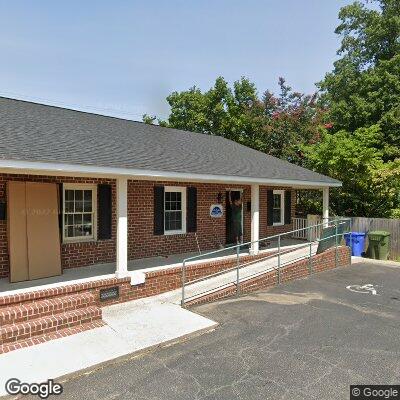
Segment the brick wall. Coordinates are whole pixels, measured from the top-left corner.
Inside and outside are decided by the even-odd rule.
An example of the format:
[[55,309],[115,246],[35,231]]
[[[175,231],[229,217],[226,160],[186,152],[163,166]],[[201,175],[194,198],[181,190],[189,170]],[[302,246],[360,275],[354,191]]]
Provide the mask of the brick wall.
[[195,233],[190,233],[174,235],[153,235],[154,210],[153,197],[154,186],[159,185],[187,187],[191,186],[197,188],[197,237],[201,251],[217,249],[220,243],[224,246],[226,235],[226,215],[220,218],[213,218],[209,217],[210,205],[217,203],[218,193],[225,195],[227,188],[236,189],[243,189],[244,210],[243,214],[244,232],[244,241],[250,241],[251,227],[251,214],[246,208],[246,203],[251,200],[251,191],[250,186],[245,186],[208,183],[172,182],[139,181],[129,181],[128,194],[128,235],[129,249],[128,253],[130,259],[167,255],[176,253],[193,252],[198,251]]
[[[197,214],[197,238],[202,251],[217,249],[220,242],[223,246],[226,241],[226,220],[225,215],[221,218],[210,218],[209,213],[210,204],[217,203],[218,192],[225,196],[226,188],[237,189],[243,189],[244,210],[243,215],[244,229],[244,241],[250,241],[251,231],[251,213],[247,209],[247,204],[251,199],[251,187],[244,185],[218,184],[214,183],[166,182],[159,182],[140,180],[129,180],[128,185],[128,259],[133,259],[158,256],[164,256],[172,254],[198,251],[195,233],[190,233],[178,235],[163,235],[157,236],[153,234],[154,213],[153,208],[153,185],[186,186],[197,186],[198,205]],[[30,175],[0,174],[0,200],[6,200],[6,181],[11,180],[58,183],[80,183],[97,184],[106,183],[112,185],[113,211],[112,239],[108,240],[62,244],[61,249],[62,268],[68,268],[84,266],[99,263],[115,262],[116,214],[116,189],[115,180],[109,179],[42,176]],[[260,187],[260,238],[279,233],[292,230],[292,224],[277,227],[267,226],[267,194],[268,187]],[[6,226],[6,221],[0,221],[0,277],[6,277],[9,273],[8,248]],[[295,195],[293,190],[292,197],[292,218],[294,215]]]
[[[264,238],[273,235],[286,232],[293,230],[293,223],[284,225],[278,226],[267,225],[267,190],[289,190],[288,188],[282,187],[271,187],[261,186],[260,189],[260,238]],[[296,192],[295,190],[291,190],[291,215],[292,221],[295,216]]]

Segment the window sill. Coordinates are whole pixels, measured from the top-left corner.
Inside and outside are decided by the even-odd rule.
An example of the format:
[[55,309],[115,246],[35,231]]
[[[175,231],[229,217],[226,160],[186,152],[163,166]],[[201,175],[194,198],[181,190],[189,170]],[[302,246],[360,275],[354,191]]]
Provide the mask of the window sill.
[[87,239],[76,239],[64,240],[62,243],[63,245],[72,244],[87,243],[97,243],[98,241],[97,239],[93,238],[89,238]]
[[166,231],[168,232],[164,232],[165,237],[166,236],[181,235],[185,235],[188,233],[185,231]]
[[286,224],[279,222],[281,223],[273,223],[274,228],[276,226],[282,226]]

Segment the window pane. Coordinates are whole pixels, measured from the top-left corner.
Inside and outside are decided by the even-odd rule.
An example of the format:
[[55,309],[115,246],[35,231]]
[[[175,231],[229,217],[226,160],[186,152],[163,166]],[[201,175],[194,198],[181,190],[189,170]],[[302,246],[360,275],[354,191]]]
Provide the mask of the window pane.
[[84,199],[85,201],[89,201],[92,202],[92,191],[90,190],[85,190],[84,193]]
[[83,226],[83,230],[84,236],[91,236],[92,234],[92,225],[90,224],[86,224]]
[[74,229],[74,237],[79,237],[83,236],[82,225],[78,225],[80,226],[75,226]]
[[168,231],[182,230],[182,212],[180,211],[173,211],[169,212],[165,212],[165,230]]
[[278,223],[282,222],[281,219],[281,210],[279,209],[274,209],[273,212],[273,223]]
[[74,212],[74,202],[72,201],[65,201],[65,211],[68,212]]
[[65,214],[64,219],[65,226],[66,225],[73,225],[73,215],[69,214]]
[[82,201],[83,199],[83,190],[75,190],[75,200],[78,200]]
[[73,226],[68,226],[67,231],[67,237],[73,237],[74,235],[74,230]]
[[274,194],[273,197],[273,207],[276,208],[280,208],[281,206],[281,195],[279,194]]
[[83,212],[83,201],[75,201],[75,212]]
[[68,201],[73,201],[74,199],[74,191],[72,190],[65,190],[65,200]]
[[74,217],[74,224],[75,226],[80,225],[82,225],[82,214],[75,214]]
[[91,212],[92,210],[92,202],[90,201],[85,201],[84,204],[84,211],[87,212]]
[[85,190],[84,193],[84,211],[87,212],[92,212],[92,191],[90,190]]
[[83,217],[83,223],[85,224],[92,223],[92,214],[84,214]]

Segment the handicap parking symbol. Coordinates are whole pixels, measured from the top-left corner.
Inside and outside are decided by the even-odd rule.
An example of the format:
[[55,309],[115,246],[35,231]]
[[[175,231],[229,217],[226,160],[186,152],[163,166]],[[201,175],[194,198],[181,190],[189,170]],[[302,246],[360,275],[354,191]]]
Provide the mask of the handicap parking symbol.
[[377,295],[377,291],[373,284],[366,284],[362,285],[356,284],[354,285],[350,285],[346,287],[349,290],[353,292],[367,294]]

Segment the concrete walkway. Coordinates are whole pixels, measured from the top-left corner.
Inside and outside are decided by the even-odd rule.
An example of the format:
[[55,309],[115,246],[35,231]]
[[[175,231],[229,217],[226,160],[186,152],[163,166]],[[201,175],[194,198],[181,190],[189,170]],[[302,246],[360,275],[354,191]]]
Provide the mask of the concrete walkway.
[[5,388],[5,382],[11,378],[17,378],[24,382],[42,382],[52,378],[56,378],[122,357],[148,349],[212,330],[217,326],[215,322],[184,309],[177,305],[162,302],[158,296],[155,297],[119,304],[103,308],[103,319],[108,325],[63,338],[54,340],[34,346],[21,349],[0,355],[0,396],[6,395]]

